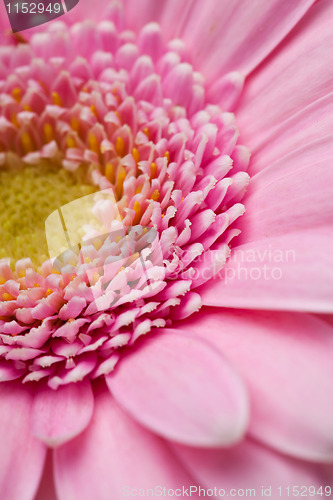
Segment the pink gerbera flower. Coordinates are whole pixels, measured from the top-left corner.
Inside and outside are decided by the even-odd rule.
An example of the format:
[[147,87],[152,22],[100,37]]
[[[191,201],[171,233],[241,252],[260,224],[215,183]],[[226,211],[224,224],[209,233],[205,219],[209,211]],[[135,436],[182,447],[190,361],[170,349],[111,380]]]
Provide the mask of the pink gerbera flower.
[[175,1],[134,0],[93,2],[81,1],[79,6],[61,19],[13,38],[3,16],[0,53],[0,179],[2,192],[0,250],[0,437],[1,441],[0,496],[5,500],[118,500],[126,496],[248,496],[282,498],[299,495],[320,498],[331,496],[333,453],[333,256],[331,168],[333,5],[329,0]]

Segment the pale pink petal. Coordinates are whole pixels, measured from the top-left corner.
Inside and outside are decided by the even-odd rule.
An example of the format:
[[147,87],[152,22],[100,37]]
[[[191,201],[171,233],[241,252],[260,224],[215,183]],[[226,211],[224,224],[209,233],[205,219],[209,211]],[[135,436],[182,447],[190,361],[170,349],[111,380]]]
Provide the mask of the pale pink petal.
[[333,239],[332,230],[320,228],[306,231],[291,233],[243,244],[233,249],[231,256],[224,267],[213,280],[196,290],[201,295],[203,304],[212,306],[223,307],[276,310],[284,310],[327,313],[333,312]]
[[331,186],[333,182],[333,169],[331,168],[333,159],[333,137],[332,135],[311,143],[268,166],[252,178],[246,197],[246,211],[238,227],[245,230],[242,240],[247,243],[251,241],[296,231],[330,226],[333,220],[333,199]]
[[243,89],[244,83],[244,76],[240,72],[234,71],[221,77],[208,88],[207,95],[209,102],[215,103],[219,105],[224,111],[228,111],[232,110],[237,103]]
[[266,443],[283,452],[308,460],[333,462],[333,382],[333,329],[324,322],[311,315],[292,313],[230,311],[226,310],[220,311],[202,309],[196,316],[183,322],[181,329],[195,335],[199,335],[214,345],[232,361],[246,382],[250,392],[251,415],[249,433],[257,439]]
[[180,31],[194,2],[193,0],[188,0],[185,2],[181,2],[178,0],[161,0],[157,1],[151,0],[141,0],[138,2],[135,0],[124,0],[126,21],[130,28],[137,30],[141,28],[147,23],[151,21],[156,21],[161,25],[163,34],[169,39],[180,35]]
[[254,0],[247,2],[240,0],[233,1],[221,0],[206,0],[204,6],[200,0],[196,0],[182,29],[181,36],[187,44],[196,66],[210,79],[234,70],[247,74],[251,72],[280,42],[290,31],[313,3],[313,0],[295,0],[284,2],[277,0]]
[[0,458],[1,462],[0,467],[0,484],[1,498],[5,500],[32,500],[37,490],[42,473],[46,454],[46,447],[32,435],[30,428],[30,416],[33,397],[32,392],[20,383],[10,382],[4,382],[0,384],[0,433],[1,451]]
[[[268,127],[262,132],[251,139],[251,174],[259,172],[277,160],[303,147],[315,147],[316,141],[321,140],[326,142],[332,144],[332,140],[331,135],[333,127],[333,92],[320,98],[308,105],[298,111],[286,120],[279,123],[273,127]],[[300,165],[296,164],[296,168]]]
[[48,387],[40,388],[35,397],[32,410],[32,431],[34,435],[43,441],[49,446],[55,447],[60,445],[71,439],[81,433],[88,425],[92,417],[94,400],[90,382],[72,383],[64,386],[60,386],[56,391]]
[[[225,490],[225,496],[232,494],[231,490],[243,489],[247,492],[246,496],[264,498],[263,489],[268,497],[277,498],[288,498],[288,492],[297,494],[297,489],[305,491],[311,491],[311,497],[318,500],[323,496],[312,492],[318,492],[321,486],[330,484],[330,479],[322,465],[309,463],[293,459],[275,452],[247,438],[241,443],[232,448],[225,450],[211,450],[188,447],[180,445],[171,445],[173,449],[181,459],[186,467],[203,487]],[[306,490],[310,486],[315,489]]]
[[60,309],[59,314],[59,318],[65,321],[71,318],[75,318],[79,316],[83,309],[86,305],[86,301],[83,297],[79,297],[75,296],[72,298]]
[[95,498],[99,500],[121,499],[129,489],[150,488],[161,485],[171,488],[177,488],[193,482],[162,440],[138,425],[124,412],[117,405],[103,384],[97,394],[94,414],[91,424],[81,436],[55,450],[55,480],[57,493],[60,499],[91,500]]
[[[241,131],[242,141],[254,152],[258,143],[267,135],[267,130],[275,128],[293,115],[312,103],[332,92],[333,68],[332,36],[331,21],[333,13],[333,3],[329,0],[323,0],[316,3],[277,50],[258,71],[251,76],[247,82],[241,101],[237,110],[237,121]],[[315,133],[318,138],[317,127]]]
[[0,361],[0,383],[8,381],[14,380],[20,377],[25,373],[25,369],[18,369],[14,366],[4,362],[5,361]]
[[114,373],[106,377],[107,383],[116,400],[138,421],[164,437],[183,443],[200,446],[220,446],[233,444],[242,438],[247,425],[248,410],[246,393],[239,377],[224,360],[221,354],[212,349],[210,345],[198,339],[179,333],[175,330],[165,329],[144,342],[133,354],[129,354],[121,360]]

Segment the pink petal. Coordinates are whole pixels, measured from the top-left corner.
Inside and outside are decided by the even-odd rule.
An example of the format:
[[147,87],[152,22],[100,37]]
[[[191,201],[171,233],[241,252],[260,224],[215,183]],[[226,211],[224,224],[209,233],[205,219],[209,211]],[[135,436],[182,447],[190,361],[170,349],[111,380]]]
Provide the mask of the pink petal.
[[38,491],[34,499],[35,500],[59,500],[56,496],[53,474],[53,454],[51,450],[49,450],[46,459],[43,474],[41,481],[39,485]]
[[238,101],[240,96],[243,89],[244,81],[244,77],[240,72],[234,71],[224,75],[220,78],[210,86],[207,93],[207,97],[210,102],[218,104],[224,111],[229,111],[233,110]]
[[188,0],[185,2],[179,2],[179,0],[160,0],[157,2],[153,0],[140,0],[140,4],[135,0],[124,0],[126,21],[130,28],[140,29],[142,27],[147,23],[151,21],[156,21],[161,25],[163,35],[165,35],[169,38],[180,35],[179,34],[183,23],[186,19],[188,13],[192,6],[193,0]]
[[77,363],[72,364],[72,367],[66,366],[66,370],[65,368],[60,375],[56,375],[48,380],[48,385],[51,389],[56,390],[61,386],[64,385],[81,382],[85,377],[93,371],[96,365],[97,359],[96,353],[85,353],[80,356],[76,362]]
[[221,446],[233,444],[242,438],[247,425],[248,411],[246,392],[238,376],[224,360],[220,353],[213,350],[209,344],[187,335],[179,334],[177,330],[165,329],[144,342],[136,351],[123,358],[116,368],[115,372],[106,377],[107,384],[116,399],[136,420],[164,437],[183,443],[199,446]]
[[[237,112],[237,122],[242,133],[242,140],[254,153],[256,144],[267,136],[267,129],[272,130],[293,115],[317,100],[324,97],[332,91],[332,39],[331,20],[333,13],[333,3],[329,0],[323,0],[315,4],[274,54],[248,81]],[[292,10],[293,4],[288,1],[288,5]],[[320,121],[324,118],[320,117]]]
[[191,315],[196,312],[200,309],[202,304],[200,295],[194,292],[188,292],[184,298],[181,302],[179,306],[172,308],[172,319],[176,320],[180,320],[185,318]]
[[[292,459],[277,453],[251,440],[248,439],[228,450],[213,450],[201,449],[172,444],[173,449],[181,459],[186,467],[204,488],[218,488],[226,491],[225,497],[230,495],[232,489],[243,489],[248,492],[246,496],[264,498],[262,491],[262,486],[268,495],[271,487],[272,498],[288,498],[288,485],[291,494],[294,485],[296,490],[301,485],[305,487],[314,486],[316,492],[322,485],[330,484],[329,478],[325,474],[322,466]],[[321,495],[314,495],[311,497],[319,500]],[[255,496],[253,490],[250,495],[250,489],[255,490]]]
[[25,371],[24,369],[22,370],[16,369],[13,365],[7,364],[9,363],[1,360],[0,363],[0,383],[7,381],[15,380],[23,375]]
[[333,460],[333,382],[333,330],[329,325],[311,315],[292,313],[240,312],[206,310],[202,309],[194,318],[182,321],[182,330],[199,335],[214,345],[232,361],[245,380],[250,391],[251,413],[249,432],[259,440],[264,442],[283,452],[308,460],[328,462]]
[[196,291],[201,294],[203,304],[212,306],[254,309],[283,310],[329,313],[333,311],[333,239],[331,230],[319,228],[307,231],[300,231],[293,234],[286,234],[244,244],[234,248],[229,259],[224,267],[215,278]]
[[150,56],[155,63],[162,54],[163,48],[163,36],[160,27],[157,23],[149,23],[143,27],[139,35],[138,44],[142,53]]
[[77,95],[76,90],[74,86],[70,77],[69,73],[65,72],[61,72],[56,80],[53,85],[52,90],[58,93],[63,102],[65,107],[70,107],[74,105],[77,99]]
[[162,101],[162,92],[159,77],[156,75],[149,75],[139,83],[134,93],[134,95],[137,99],[141,99],[150,102],[156,106],[161,105]]
[[200,1],[195,2],[183,27],[181,35],[187,45],[197,67],[207,76],[212,78],[234,70],[247,74],[251,72],[280,42],[287,35],[313,3],[313,0],[296,0],[285,2],[278,0],[253,0],[249,2],[238,0],[231,2],[224,0],[206,0],[204,8]]
[[333,180],[333,172],[331,166],[333,158],[332,136],[328,136],[299,149],[278,161],[267,167],[252,178],[246,198],[246,213],[242,219],[240,228],[244,228],[245,234],[243,240],[247,242],[285,233],[331,225],[333,218],[333,200],[331,187]]
[[96,398],[94,415],[91,423],[84,433],[74,440],[55,450],[55,479],[58,496],[65,499],[76,498],[83,500],[91,500],[95,498],[99,500],[121,499],[129,489],[139,489],[164,485],[169,489],[191,484],[191,480],[162,440],[138,425],[119,408],[103,385],[99,390]]
[[[273,127],[267,127],[263,132],[259,134],[251,140],[252,147],[251,150],[251,171],[254,173],[259,172],[264,168],[268,166],[271,168],[270,164],[299,149],[306,147],[312,149],[322,143],[325,149],[329,150],[327,146],[333,142],[329,139],[333,128],[333,93],[329,93],[324,97],[320,98],[296,112],[292,116],[286,120]],[[300,165],[297,161],[295,167],[299,169]]]
[[75,383],[77,384],[72,383],[65,386],[61,386],[55,391],[47,387],[39,389],[35,397],[32,410],[32,430],[34,435],[43,441],[49,446],[56,447],[66,442],[81,433],[88,425],[92,416],[94,401],[90,382]]
[[163,88],[165,97],[169,97],[173,99],[174,104],[179,104],[181,103],[184,107],[188,104],[191,94],[193,82],[193,70],[191,66],[187,63],[183,63],[178,65],[170,71],[166,77],[163,81]]
[[10,382],[5,382],[0,384],[0,436],[2,453],[0,455],[0,484],[1,498],[11,500],[32,500],[37,490],[42,473],[46,452],[46,447],[40,442],[32,436],[30,429],[30,417],[32,401],[33,397],[31,392],[20,383]]
[[75,318],[80,315],[80,314],[86,305],[86,300],[82,297],[74,296],[69,300],[67,304],[66,304],[60,309],[59,314],[60,319],[64,320],[65,321],[71,318]]

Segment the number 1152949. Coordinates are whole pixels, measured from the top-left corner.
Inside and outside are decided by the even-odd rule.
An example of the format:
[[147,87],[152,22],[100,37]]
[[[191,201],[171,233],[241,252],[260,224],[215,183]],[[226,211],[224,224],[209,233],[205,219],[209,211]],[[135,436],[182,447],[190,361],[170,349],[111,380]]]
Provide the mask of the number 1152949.
[[297,497],[295,496],[304,497],[311,497],[315,496],[330,497],[332,493],[332,489],[331,486],[322,486],[318,487],[314,486],[278,486],[278,490],[280,497]]
[[31,2],[19,2],[11,5],[9,2],[6,6],[8,14],[14,13],[19,14],[34,14],[53,13],[57,14],[61,12],[62,8],[61,3],[51,3],[45,4],[41,2],[37,3]]

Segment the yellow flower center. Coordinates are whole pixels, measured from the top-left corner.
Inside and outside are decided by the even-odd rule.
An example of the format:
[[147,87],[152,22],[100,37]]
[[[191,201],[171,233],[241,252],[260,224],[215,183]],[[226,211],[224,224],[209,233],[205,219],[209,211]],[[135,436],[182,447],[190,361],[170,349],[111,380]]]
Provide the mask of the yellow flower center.
[[40,264],[49,257],[45,233],[45,220],[52,212],[63,205],[83,196],[96,192],[96,187],[82,180],[82,175],[75,175],[58,166],[46,164],[42,164],[38,166],[26,166],[22,168],[16,168],[8,167],[0,169],[0,187],[1,191],[0,204],[0,258],[10,257],[14,261],[26,257],[30,257],[34,264]]

